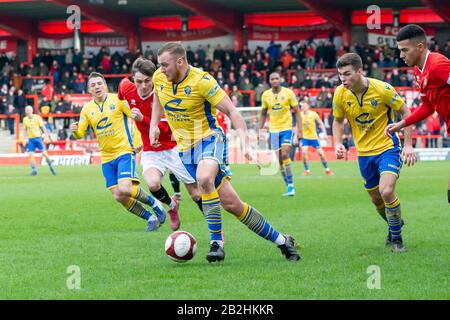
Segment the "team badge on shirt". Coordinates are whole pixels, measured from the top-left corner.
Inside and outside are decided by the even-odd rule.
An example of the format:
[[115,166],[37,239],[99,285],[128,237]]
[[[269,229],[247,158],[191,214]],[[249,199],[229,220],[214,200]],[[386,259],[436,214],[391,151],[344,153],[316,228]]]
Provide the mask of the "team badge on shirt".
[[160,90],[161,91],[163,91],[164,87],[163,83],[162,85],[161,83]]
[[185,94],[189,96],[192,92],[192,90],[190,86],[186,86],[184,89]]
[[115,105],[113,104],[109,106],[110,110],[113,111],[115,110]]
[[377,107],[378,101],[377,103],[376,99],[372,99],[370,102],[372,107],[375,108]]

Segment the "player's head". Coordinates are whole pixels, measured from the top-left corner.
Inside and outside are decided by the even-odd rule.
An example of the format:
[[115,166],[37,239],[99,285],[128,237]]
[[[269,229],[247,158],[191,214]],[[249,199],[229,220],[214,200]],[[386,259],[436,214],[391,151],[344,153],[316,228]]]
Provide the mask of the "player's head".
[[141,97],[147,97],[151,92],[153,88],[152,77],[155,71],[156,71],[156,67],[152,61],[147,59],[141,58],[137,58],[134,62],[131,69],[133,80],[136,86],[138,92]]
[[279,73],[275,72],[274,72],[269,75],[269,81],[272,88],[279,88],[280,86],[281,81],[281,77]]
[[161,47],[158,51],[158,58],[157,56],[158,63],[161,67],[161,72],[166,76],[168,81],[173,82],[177,82],[181,80],[184,75],[188,64],[186,56],[186,51],[184,47],[179,43],[175,42],[170,42]]
[[25,107],[25,115],[31,117],[29,116],[33,115],[34,110],[32,106],[29,105]]
[[336,65],[338,71],[338,75],[344,87],[349,88],[353,88],[356,83],[360,82],[363,74],[363,66],[361,57],[355,53],[346,53],[339,58]]
[[310,105],[308,101],[304,99],[300,102],[300,104],[301,110],[305,112],[306,112],[310,109]]
[[427,52],[427,44],[426,35],[424,29],[419,26],[415,24],[410,24],[401,28],[398,33],[396,37],[397,44],[400,51],[400,58],[403,59],[408,66],[414,66],[420,64],[421,56]]
[[101,73],[95,72],[91,72],[88,77],[87,85],[88,89],[88,91],[94,98],[98,99],[102,99],[104,98],[106,94],[107,88],[106,82],[104,77]]

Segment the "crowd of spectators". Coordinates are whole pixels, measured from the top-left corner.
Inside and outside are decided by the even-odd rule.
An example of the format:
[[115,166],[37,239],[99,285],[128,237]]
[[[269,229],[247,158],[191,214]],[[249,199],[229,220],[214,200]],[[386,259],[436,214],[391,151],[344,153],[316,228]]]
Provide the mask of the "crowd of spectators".
[[[276,71],[282,75],[282,85],[293,89],[300,99],[308,98],[313,108],[331,108],[334,88],[339,81],[334,70],[327,71],[322,69],[334,69],[337,58],[350,51],[358,53],[362,58],[366,75],[375,78],[386,81],[397,87],[412,87],[414,79],[412,72],[398,69],[405,66],[399,55],[398,50],[386,46],[374,46],[355,44],[350,47],[335,47],[332,38],[324,41],[293,41],[284,48],[272,41],[266,49],[259,47],[251,51],[246,45],[242,50],[236,51],[218,45],[214,47],[200,45],[195,49],[188,45],[186,49],[189,63],[211,73],[229,94],[234,104],[238,107],[250,105],[250,96],[248,92],[252,91],[255,105],[260,105],[262,93],[269,88],[267,78],[270,73]],[[106,74],[129,74],[133,61],[138,57],[144,57],[152,60],[156,63],[156,48],[147,47],[143,50],[118,52],[111,53],[109,48],[103,47],[97,54],[70,49],[66,50],[43,51],[35,55],[30,65],[20,61],[15,57],[8,57],[0,52],[0,114],[11,114],[18,113],[23,117],[25,106],[31,103],[26,99],[26,94],[38,94],[40,111],[46,113],[78,113],[81,106],[72,104],[70,94],[86,93],[86,81],[88,73],[96,71]],[[450,58],[450,39],[442,49],[435,41],[431,41],[430,50],[440,52]],[[108,79],[109,89],[114,92],[121,78],[115,77]],[[35,76],[51,77],[52,81],[46,80],[36,80]],[[309,89],[317,88],[317,94],[311,95]]]

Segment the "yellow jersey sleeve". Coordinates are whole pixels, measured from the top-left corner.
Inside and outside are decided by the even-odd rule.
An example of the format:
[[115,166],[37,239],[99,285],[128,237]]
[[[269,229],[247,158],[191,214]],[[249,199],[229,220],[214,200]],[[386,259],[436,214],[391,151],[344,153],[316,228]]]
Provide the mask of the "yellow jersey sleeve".
[[405,103],[398,93],[396,92],[395,88],[390,85],[386,83],[385,82],[385,86],[381,88],[382,92],[382,96],[384,100],[385,104],[392,108],[393,110],[398,111]]
[[125,100],[120,100],[117,102],[117,106],[127,117],[131,118],[131,109],[130,109],[127,101]]
[[290,90],[290,96],[289,100],[290,106],[294,108],[298,106],[298,103],[297,98],[294,92]]
[[198,83],[198,88],[201,96],[202,96],[213,106],[217,105],[226,95],[225,91],[221,88],[217,82],[213,77],[209,75],[206,75],[202,77]]
[[343,105],[344,101],[342,101],[342,86],[338,86],[335,91],[333,98],[332,106],[333,110],[333,116],[336,118],[343,118],[345,115],[344,108],[343,110]]
[[261,99],[262,101],[262,109],[268,109],[269,107],[267,100],[267,96],[265,92],[262,95]]
[[89,121],[86,114],[86,104],[85,104],[82,109],[80,115],[79,121],[78,124],[78,128],[73,134],[76,139],[80,139],[84,136],[89,125]]

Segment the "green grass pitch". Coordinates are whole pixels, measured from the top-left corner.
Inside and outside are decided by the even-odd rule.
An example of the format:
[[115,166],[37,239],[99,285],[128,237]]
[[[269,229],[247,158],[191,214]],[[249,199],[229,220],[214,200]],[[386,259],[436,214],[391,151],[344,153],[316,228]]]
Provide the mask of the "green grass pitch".
[[[155,233],[145,233],[145,222],[129,213],[116,203],[105,188],[100,166],[58,167],[58,176],[51,176],[47,167],[39,167],[38,177],[28,177],[29,167],[0,167],[0,299],[313,299],[450,299],[450,207],[446,201],[449,162],[421,162],[412,168],[404,167],[397,188],[405,221],[404,240],[409,251],[404,254],[393,254],[383,247],[387,227],[377,214],[364,190],[356,162],[336,162],[330,164],[337,176],[331,177],[325,175],[320,163],[311,164],[312,176],[301,177],[302,167],[298,162],[294,165],[297,196],[285,199],[281,195],[285,190],[280,175],[260,176],[255,166],[233,165],[233,184],[243,200],[258,208],[274,227],[282,232],[293,235],[300,244],[302,260],[297,263],[288,263],[274,244],[258,237],[228,213],[224,213],[225,261],[219,264],[209,264],[205,258],[209,248],[209,234],[203,217],[183,188],[181,207],[182,230],[190,231],[198,240],[198,251],[193,260],[183,264],[174,263],[164,255],[164,241],[171,231],[167,223]],[[67,289],[68,267],[73,265],[80,267],[80,290]],[[368,289],[369,266],[379,266],[381,289]],[[172,191],[166,179],[164,185]]]

